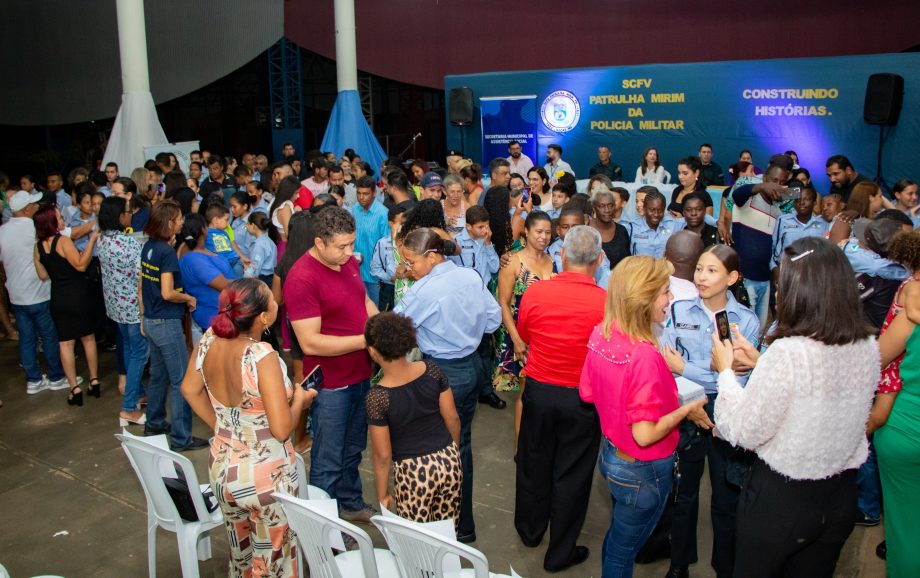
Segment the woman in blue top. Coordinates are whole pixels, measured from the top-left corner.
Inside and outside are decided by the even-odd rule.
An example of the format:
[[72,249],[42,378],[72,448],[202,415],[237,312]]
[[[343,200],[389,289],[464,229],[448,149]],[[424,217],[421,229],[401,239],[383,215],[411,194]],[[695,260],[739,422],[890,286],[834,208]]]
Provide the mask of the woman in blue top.
[[[146,416],[145,435],[169,434],[171,450],[180,451],[208,447],[208,441],[191,435],[191,410],[180,390],[188,358],[183,326],[183,319],[187,308],[194,312],[197,299],[183,290],[183,281],[177,256],[172,243],[183,224],[181,208],[174,200],[159,201],[151,210],[145,231],[148,239],[141,252],[141,330],[147,339],[150,353],[150,377],[147,390],[148,404]],[[166,422],[166,402],[169,393],[171,424]]]
[[[712,336],[716,329],[714,314],[724,310],[733,329],[756,346],[760,325],[757,315],[736,301],[729,289],[739,278],[740,262],[737,253],[726,245],[713,245],[699,257],[694,276],[694,282],[699,292],[698,298],[673,302],[670,309],[671,315],[662,335],[663,353],[671,371],[703,386],[709,399],[706,410],[712,420],[717,388],[717,373],[711,369]],[[681,477],[679,490],[673,513],[671,533],[671,572],[667,575],[687,576],[687,566],[697,561],[697,536],[696,531],[699,501],[699,486],[707,456],[712,488],[711,512],[714,540],[711,564],[719,577],[732,575],[734,563],[734,533],[739,487],[730,483],[726,475],[730,458],[735,452],[730,444],[712,436],[711,430],[703,430],[685,421],[678,446],[678,460]],[[747,375],[738,377],[742,383],[746,383]]]
[[192,338],[193,344],[198,342],[206,329],[210,327],[213,319],[217,315],[219,294],[229,281],[237,278],[227,260],[206,248],[205,244],[208,234],[208,227],[203,216],[196,214],[190,214],[186,218],[178,238],[182,244],[179,251],[179,263],[185,292],[196,299],[197,305],[192,314]]

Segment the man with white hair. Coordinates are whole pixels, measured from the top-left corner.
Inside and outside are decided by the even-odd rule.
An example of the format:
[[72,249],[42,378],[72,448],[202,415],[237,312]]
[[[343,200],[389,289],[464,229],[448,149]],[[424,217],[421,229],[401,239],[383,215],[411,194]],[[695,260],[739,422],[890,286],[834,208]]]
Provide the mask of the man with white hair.
[[543,565],[546,571],[555,572],[583,562],[589,555],[588,548],[575,545],[585,519],[601,433],[598,415],[593,405],[582,402],[579,393],[580,374],[587,352],[588,340],[594,328],[604,317],[606,291],[595,284],[594,275],[604,258],[600,234],[592,227],[580,225],[569,230],[563,243],[562,256],[563,272],[548,280],[531,285],[522,298],[517,321],[518,334],[527,345],[527,371],[517,450],[515,526],[524,546],[537,547],[549,525],[550,537]]

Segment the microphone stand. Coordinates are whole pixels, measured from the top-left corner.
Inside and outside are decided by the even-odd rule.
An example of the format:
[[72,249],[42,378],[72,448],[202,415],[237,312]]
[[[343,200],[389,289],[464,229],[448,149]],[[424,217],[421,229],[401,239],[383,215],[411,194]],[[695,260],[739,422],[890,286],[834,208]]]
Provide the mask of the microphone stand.
[[417,139],[422,136],[421,132],[414,135],[411,140],[409,144],[398,154],[398,158],[403,158],[403,154],[410,148],[414,149],[413,150],[413,157],[415,157],[415,144]]

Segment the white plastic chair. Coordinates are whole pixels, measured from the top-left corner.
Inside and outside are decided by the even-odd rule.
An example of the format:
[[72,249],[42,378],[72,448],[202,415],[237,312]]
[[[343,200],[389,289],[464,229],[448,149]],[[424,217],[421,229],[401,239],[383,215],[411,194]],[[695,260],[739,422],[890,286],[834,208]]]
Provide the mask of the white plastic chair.
[[454,554],[473,563],[473,568],[462,569],[458,576],[481,578],[511,578],[506,575],[490,573],[487,559],[484,554],[474,548],[453,540],[448,539],[411,521],[396,517],[377,515],[370,520],[382,533],[390,549],[395,556],[401,578],[414,578],[421,576],[440,578],[457,575],[453,573],[445,574],[443,567],[443,561],[446,555]]
[[[288,519],[289,524],[296,534],[298,542],[308,561],[311,578],[398,578],[400,575],[392,553],[383,549],[375,549],[368,534],[356,526],[338,518],[326,515],[306,500],[275,492],[272,497],[280,504]],[[331,532],[341,532],[353,538],[360,548],[356,551],[348,551],[335,555],[329,540]]]
[[296,461],[296,469],[298,476],[298,493],[299,497],[312,500],[321,499],[331,499],[330,495],[322,489],[316,486],[308,484],[308,477],[306,471],[305,461],[302,455],[295,453]]
[[[199,576],[198,561],[210,559],[211,553],[209,530],[224,525],[221,509],[209,513],[200,490],[207,488],[207,484],[200,485],[194,468],[189,459],[177,453],[152,444],[149,438],[141,438],[123,430],[123,434],[116,434],[132,465],[142,486],[147,503],[148,569],[150,578],[156,577],[156,539],[157,527],[177,534],[182,574],[184,578],[195,578]],[[198,518],[197,522],[188,522],[181,518],[162,480],[160,466],[165,459],[173,468],[176,463],[183,473],[190,489],[190,494]]]
[[[295,454],[296,462],[296,469],[298,477],[298,496],[309,500],[330,499],[330,495],[325,491],[318,487],[309,484],[304,457],[298,453]],[[299,548],[300,556],[299,555],[298,576],[301,578],[305,578],[305,568],[308,563],[305,554],[304,548]]]

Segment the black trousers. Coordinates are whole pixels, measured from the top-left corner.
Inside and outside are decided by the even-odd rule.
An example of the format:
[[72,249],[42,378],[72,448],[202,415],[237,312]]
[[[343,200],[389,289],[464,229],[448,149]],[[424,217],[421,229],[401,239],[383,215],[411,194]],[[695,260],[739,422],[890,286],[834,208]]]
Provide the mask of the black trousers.
[[734,576],[738,578],[770,578],[774,577],[795,578],[832,578],[841,549],[854,527],[857,499],[856,470],[847,470],[830,478],[819,480],[792,480],[771,470],[763,461],[758,459],[746,480],[739,500]]
[[538,545],[549,525],[551,538],[544,560],[544,567],[557,568],[566,565],[571,559],[586,516],[594,468],[598,455],[601,428],[594,405],[582,402],[577,388],[564,387],[543,383],[528,377],[523,396],[523,410],[518,445],[516,479],[515,526],[524,544],[531,547]]
[[711,505],[711,515],[713,531],[713,547],[711,564],[719,578],[730,578],[733,572],[734,560],[736,513],[739,497],[739,488],[728,483],[726,477],[727,461],[734,451],[730,443],[712,437],[711,432],[703,432],[688,449],[678,452],[680,480],[671,523],[671,560],[673,565],[688,565],[698,562],[697,545],[697,536],[700,484],[704,471],[705,459],[709,460],[709,475],[712,488]]
[[395,302],[395,286],[390,283],[380,283],[379,304],[379,311],[383,312],[392,310]]

